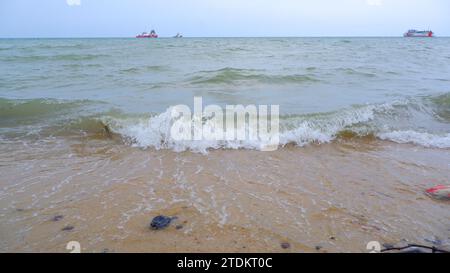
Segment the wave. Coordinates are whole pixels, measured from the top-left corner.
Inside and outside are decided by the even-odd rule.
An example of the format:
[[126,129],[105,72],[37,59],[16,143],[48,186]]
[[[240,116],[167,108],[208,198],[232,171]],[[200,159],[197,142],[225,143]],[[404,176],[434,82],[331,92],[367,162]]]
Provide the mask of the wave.
[[19,55],[7,57],[8,58],[3,59],[3,61],[10,62],[29,62],[52,61],[86,61],[93,60],[106,57],[109,57],[109,55],[99,54],[60,54],[58,55],[33,55],[21,56]]
[[[172,137],[171,128],[175,121],[171,114],[172,108],[169,108],[161,114],[127,114],[117,110],[76,118],[55,123],[41,131],[40,135],[63,136],[78,136],[121,140],[124,144],[139,148],[169,149],[179,152],[187,150],[204,153],[212,149],[250,149],[257,150],[261,149],[263,142],[257,138],[240,140],[190,140],[180,141]],[[313,143],[326,143],[340,137],[349,137],[351,133],[344,134],[343,130],[354,124],[367,121],[373,118],[373,111],[382,109],[387,106],[367,106],[359,108],[348,109],[341,111],[311,115],[299,115],[295,116],[287,115],[280,117],[280,137],[279,145],[295,144],[301,146]],[[76,106],[79,102],[66,103],[49,101],[38,101],[30,102],[33,106],[23,103],[16,111],[25,117],[40,114],[44,115],[49,114],[54,114],[62,109]],[[215,130],[225,135],[225,131],[221,122],[213,122],[205,117],[202,121],[203,127],[210,131]],[[237,128],[237,133],[246,135],[255,134],[244,125]],[[35,109],[44,106],[51,105],[51,107],[45,107],[47,112],[37,113]],[[190,124],[196,120],[193,118],[184,122]],[[26,112],[19,108],[29,108]]]
[[339,68],[334,70],[337,72],[341,72],[347,75],[360,76],[370,78],[375,78],[377,75],[373,73],[366,72],[360,71],[350,68]]
[[3,118],[10,118],[33,117],[42,115],[53,114],[59,111],[66,110],[69,108],[73,108],[78,107],[89,102],[88,100],[66,101],[65,100],[49,99],[13,100],[0,98],[0,116]]
[[441,95],[433,97],[430,98],[432,102],[440,106],[446,107],[450,107],[450,93],[446,93]]
[[294,74],[292,75],[283,75],[263,74],[263,70],[243,69],[231,68],[227,67],[222,69],[210,71],[204,71],[198,72],[202,75],[193,76],[189,81],[189,83],[197,85],[200,84],[217,84],[232,85],[241,84],[245,82],[255,82],[269,84],[309,83],[314,82],[318,82],[319,80],[309,75]]
[[77,100],[73,101],[52,99],[21,99],[13,100],[0,98],[0,127],[15,127],[27,124],[36,124],[42,122],[47,123],[58,120],[62,120],[74,112],[79,112],[81,107],[92,105],[96,102],[85,100]]
[[87,49],[92,47],[86,44],[79,43],[77,44],[63,44],[59,45],[49,44],[40,44],[32,47],[32,48],[41,49],[51,49],[55,50],[68,49]]
[[392,110],[395,104],[382,104],[378,105],[370,105],[350,108],[339,111],[328,113],[309,115],[295,120],[297,124],[289,126],[294,128],[281,132],[280,140],[282,145],[293,143],[299,146],[304,146],[311,143],[328,143],[334,140],[338,137],[348,135],[344,132],[351,132],[358,136],[364,136],[372,133],[373,128],[366,128],[354,126],[363,124],[368,125],[368,122],[374,120],[377,113],[385,113],[390,110]]
[[120,72],[124,74],[133,74],[145,72],[161,72],[167,70],[167,67],[163,66],[153,65],[155,66],[148,66],[148,65],[146,66],[132,67],[124,69],[121,69]]
[[101,68],[102,66],[101,64],[97,63],[89,63],[85,64],[79,63],[70,63],[68,64],[64,64],[63,67],[66,68],[74,69],[85,68]]
[[[260,138],[245,138],[245,140],[177,140],[171,134],[171,128],[175,121],[171,114],[172,107],[161,113],[132,114],[114,110],[92,113],[81,111],[80,108],[96,102],[88,101],[65,101],[37,99],[25,101],[0,99],[0,126],[8,123],[12,126],[16,126],[17,120],[31,122],[36,119],[49,121],[51,116],[64,117],[65,113],[84,113],[76,117],[69,115],[70,119],[61,119],[56,122],[52,122],[42,135],[98,137],[118,140],[124,144],[139,148],[168,149],[179,152],[188,150],[196,152],[205,153],[212,149],[247,149],[260,150],[265,144]],[[450,149],[450,135],[446,123],[440,123],[437,131],[427,131],[419,126],[415,126],[415,113],[419,110],[421,115],[432,115],[436,110],[431,111],[425,103],[433,102],[434,108],[449,104],[449,93],[441,96],[424,98],[419,102],[414,99],[396,101],[389,103],[358,105],[331,112],[307,114],[287,115],[280,115],[279,148],[289,145],[304,146],[314,144],[320,144],[343,140],[345,141],[357,138],[379,139],[401,143],[409,143],[426,147]],[[202,121],[203,126],[210,131],[214,130],[224,135],[223,122],[205,117]],[[256,134],[244,125],[237,128],[238,132],[247,136]],[[184,121],[186,126],[197,120],[193,118]],[[99,104],[95,104],[97,111]]]
[[[385,130],[378,120],[383,115],[389,116],[405,105],[406,101],[387,104],[357,106],[333,112],[308,115],[288,115],[280,117],[280,123],[279,146],[281,147],[292,144],[299,146],[328,143],[341,139],[346,140],[357,138],[365,138],[387,140],[402,143],[412,143],[426,147],[445,148],[450,148],[450,134],[442,135],[420,132],[411,130],[405,131]],[[206,153],[212,149],[247,149],[260,150],[264,145],[263,141],[257,139],[233,140],[190,140],[182,141],[174,139],[171,135],[171,127],[174,121],[171,116],[171,108],[164,112],[150,117],[135,117],[131,118],[124,116],[120,117],[102,116],[96,120],[102,121],[97,124],[96,131],[101,131],[105,128],[122,139],[124,143],[135,147],[161,149],[170,149],[178,152],[190,150],[195,152]],[[215,124],[203,121],[203,125],[210,130],[223,130],[222,123]],[[243,133],[247,135],[254,134],[247,127],[237,128],[238,133]],[[191,124],[194,119],[185,121]]]
[[396,131],[384,133],[377,134],[377,138],[378,137],[383,140],[388,140],[399,143],[408,143],[415,144],[426,147],[441,148],[450,148],[450,133],[441,135],[437,135],[424,132],[420,132],[409,130],[406,131]]
[[247,48],[241,47],[232,47],[224,49],[227,51],[234,52],[249,52],[252,50]]

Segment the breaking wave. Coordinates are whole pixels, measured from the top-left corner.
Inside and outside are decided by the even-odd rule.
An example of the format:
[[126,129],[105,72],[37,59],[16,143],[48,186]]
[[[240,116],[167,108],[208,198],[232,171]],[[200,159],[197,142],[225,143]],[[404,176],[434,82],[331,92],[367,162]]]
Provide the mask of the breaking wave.
[[[131,114],[112,109],[93,113],[86,110],[89,105],[98,110],[99,104],[93,101],[65,101],[41,99],[29,100],[12,100],[0,99],[0,127],[17,126],[46,121],[46,127],[40,132],[40,136],[57,135],[63,136],[74,135],[101,137],[116,139],[125,144],[140,148],[169,149],[176,151],[192,151],[204,153],[212,149],[249,149],[260,150],[264,144],[261,138],[248,138],[255,135],[249,128],[244,126],[236,128],[237,132],[248,136],[243,140],[177,140],[171,134],[171,128],[176,120],[171,115],[172,107],[161,113]],[[322,113],[287,115],[280,115],[279,146],[293,145],[301,146],[367,137],[401,143],[408,143],[433,148],[450,148],[450,134],[448,128],[448,121],[444,119],[449,103],[448,94],[436,97],[426,98],[420,101],[414,100],[395,101],[391,103],[371,104],[348,107],[337,111]],[[439,130],[426,130],[421,127],[415,127],[415,119],[419,115],[424,115],[431,119],[439,120]],[[224,134],[223,122],[203,116],[202,122],[203,127]],[[188,119],[184,121],[191,125],[195,120]],[[73,113],[84,113],[74,117]],[[432,103],[433,108],[426,104]]]
[[408,143],[415,144],[426,147],[441,148],[450,148],[450,133],[447,134],[437,135],[424,132],[418,132],[410,130],[405,131],[396,131],[384,133],[381,133],[377,135],[380,139],[384,140],[388,140],[399,143]]
[[[279,146],[282,147],[289,144],[294,144],[298,146],[327,143],[342,139],[346,140],[355,138],[368,137],[400,143],[410,143],[426,147],[441,148],[450,148],[450,134],[434,134],[412,130],[400,131],[385,127],[386,122],[382,119],[393,115],[405,106],[408,102],[397,102],[390,104],[385,104],[357,106],[333,112],[304,115],[288,115],[280,117],[280,123]],[[96,130],[103,130],[104,125],[112,132],[120,136],[125,143],[135,147],[161,149],[170,149],[176,151],[192,151],[205,153],[211,149],[250,149],[259,150],[262,146],[262,141],[246,138],[246,140],[193,140],[181,141],[174,139],[171,135],[171,127],[174,121],[171,115],[171,108],[162,113],[148,117],[121,117],[103,116],[96,119],[100,121]],[[223,123],[213,124],[204,121],[203,125],[219,130],[223,130]],[[237,128],[238,132],[249,135],[253,133],[244,128]]]

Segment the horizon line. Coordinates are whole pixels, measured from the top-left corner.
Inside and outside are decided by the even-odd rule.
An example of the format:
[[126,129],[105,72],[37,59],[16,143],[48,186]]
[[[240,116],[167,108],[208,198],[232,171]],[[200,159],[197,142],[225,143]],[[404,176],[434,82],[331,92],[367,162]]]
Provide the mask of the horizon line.
[[[177,39],[192,38],[406,38],[403,36],[358,36],[345,36],[338,35],[334,36],[185,36]],[[34,37],[31,36],[27,37],[0,37],[0,39],[138,39],[134,36],[71,36],[73,37],[67,36],[43,37]],[[160,39],[175,38],[172,36],[161,36],[157,38],[141,38],[144,39]],[[446,38],[450,37],[450,36],[435,36],[431,38]]]

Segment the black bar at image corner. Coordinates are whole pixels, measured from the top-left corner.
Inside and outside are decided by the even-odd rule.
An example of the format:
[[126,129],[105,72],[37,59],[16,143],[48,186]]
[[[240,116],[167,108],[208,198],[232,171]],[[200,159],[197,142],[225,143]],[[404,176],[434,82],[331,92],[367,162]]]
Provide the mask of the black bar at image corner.
[[[273,272],[281,270],[300,272],[314,270],[330,270],[334,272],[338,270],[354,270],[360,271],[374,270],[385,271],[388,262],[390,270],[396,267],[403,270],[416,269],[420,266],[446,264],[449,258],[448,254],[291,254],[229,254],[185,254],[181,253],[173,254],[121,254],[117,253],[105,254],[0,254],[0,260],[5,268],[9,265],[16,270],[24,267],[28,267],[33,270],[55,270],[59,272],[74,271],[81,272],[111,268],[117,271],[130,272],[137,272],[131,268],[138,268],[138,272],[157,272],[157,268],[165,271],[184,272]],[[446,270],[437,266],[435,270]],[[199,261],[210,261],[207,268],[205,262]]]

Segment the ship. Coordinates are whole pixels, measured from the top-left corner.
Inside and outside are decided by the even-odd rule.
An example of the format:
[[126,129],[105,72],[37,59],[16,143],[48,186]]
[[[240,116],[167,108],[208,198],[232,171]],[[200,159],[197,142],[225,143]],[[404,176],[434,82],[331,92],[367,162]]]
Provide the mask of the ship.
[[144,32],[136,36],[136,38],[158,38],[158,36],[155,31],[156,30],[151,30],[150,33]]
[[404,35],[404,37],[434,37],[434,33],[430,30],[422,31],[418,31],[416,30],[412,29],[407,31]]
[[184,36],[179,33],[178,33],[174,36],[172,37],[175,38],[184,38],[182,37]]

